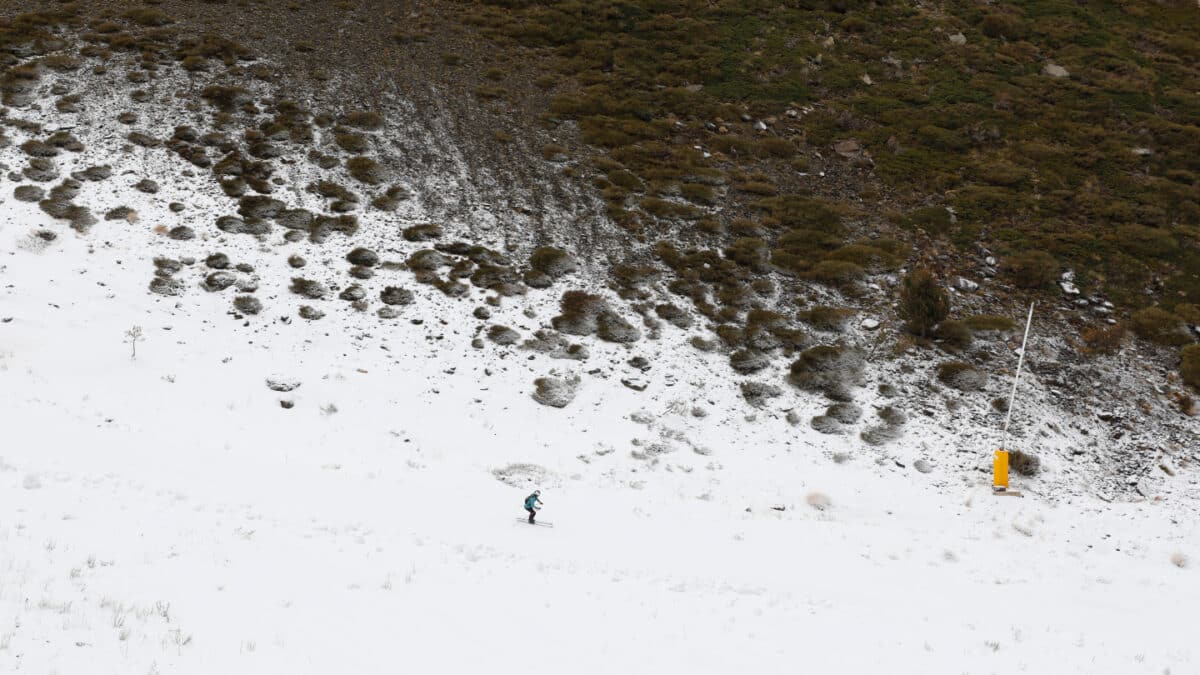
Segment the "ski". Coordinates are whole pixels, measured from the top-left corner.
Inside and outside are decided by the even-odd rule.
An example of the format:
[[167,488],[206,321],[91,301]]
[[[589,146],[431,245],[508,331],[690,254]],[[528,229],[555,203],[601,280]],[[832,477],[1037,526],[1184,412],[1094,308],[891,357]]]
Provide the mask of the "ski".
[[539,526],[549,527],[553,528],[553,524],[548,522],[536,521],[533,523],[529,523],[527,518],[517,518],[516,520],[523,523],[527,524],[531,524]]

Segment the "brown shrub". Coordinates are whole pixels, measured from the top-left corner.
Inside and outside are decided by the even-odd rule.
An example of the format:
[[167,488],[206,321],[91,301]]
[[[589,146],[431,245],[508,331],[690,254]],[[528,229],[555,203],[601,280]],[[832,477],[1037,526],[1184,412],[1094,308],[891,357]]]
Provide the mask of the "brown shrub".
[[1159,307],[1149,307],[1134,313],[1131,319],[1132,329],[1140,337],[1160,345],[1177,346],[1187,344],[1193,341],[1186,327],[1178,316]]
[[1084,344],[1083,351],[1088,354],[1101,354],[1110,355],[1118,352],[1126,332],[1125,324],[1116,324],[1095,327],[1085,330],[1081,335]]
[[1181,374],[1184,382],[1194,388],[1200,391],[1200,345],[1196,344],[1185,346],[1181,352]]
[[1057,279],[1060,267],[1058,261],[1052,256],[1044,251],[1028,251],[1009,257],[1004,264],[1005,271],[1011,276],[1014,284],[1021,288],[1034,289],[1045,288]]
[[906,329],[915,335],[927,337],[938,323],[942,321],[948,316],[950,309],[949,297],[933,275],[927,269],[921,268],[913,271],[904,278],[901,290],[899,313],[906,322]]

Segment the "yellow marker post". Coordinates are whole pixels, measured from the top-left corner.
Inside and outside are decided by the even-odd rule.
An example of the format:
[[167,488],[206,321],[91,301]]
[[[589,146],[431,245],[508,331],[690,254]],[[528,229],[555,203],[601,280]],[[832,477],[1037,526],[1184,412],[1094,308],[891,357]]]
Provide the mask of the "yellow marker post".
[[1003,492],[1007,490],[1009,485],[1008,475],[1009,471],[1009,454],[1007,450],[999,449],[994,452],[993,471],[994,475],[993,488],[995,492]]

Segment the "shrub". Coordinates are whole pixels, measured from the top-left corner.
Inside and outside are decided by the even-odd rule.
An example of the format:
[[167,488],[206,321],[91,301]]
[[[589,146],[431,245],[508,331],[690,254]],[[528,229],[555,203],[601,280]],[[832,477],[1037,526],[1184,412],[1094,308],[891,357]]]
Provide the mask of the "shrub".
[[1009,459],[1010,465],[1016,473],[1022,476],[1031,477],[1036,475],[1040,470],[1040,459],[1036,455],[1019,450],[1011,450],[1009,453]]
[[348,160],[346,164],[348,170],[351,176],[360,181],[369,185],[378,185],[384,181],[384,174],[382,165],[375,160],[364,156],[357,156]]
[[954,351],[960,351],[969,347],[973,339],[972,333],[965,322],[954,320],[946,320],[938,324],[934,332],[934,337],[941,342],[944,347]]
[[370,111],[353,111],[343,117],[342,122],[348,126],[362,129],[375,130],[382,128],[384,123],[383,117],[378,113]]
[[240,295],[234,298],[233,304],[236,310],[242,314],[251,315],[257,315],[262,309],[262,302],[255,297],[250,295]]
[[554,328],[560,332],[577,335],[589,335],[595,333],[603,340],[621,343],[636,342],[641,336],[640,332],[611,309],[603,297],[580,291],[566,291],[562,297],[560,306],[561,314],[553,318],[551,322]]
[[967,318],[964,322],[967,328],[978,333],[993,331],[998,332],[1007,332],[1016,329],[1016,324],[1011,318],[997,315],[975,315]]
[[842,332],[850,318],[854,316],[855,310],[845,308],[822,306],[816,306],[809,310],[799,312],[797,316],[799,320],[812,326],[818,330],[833,332]]
[[948,295],[935,278],[927,269],[921,268],[913,271],[904,278],[901,289],[899,313],[906,322],[906,329],[915,335],[927,338],[936,325],[948,316],[950,309],[950,303]]
[[789,380],[792,384],[802,389],[819,391],[836,400],[850,400],[850,387],[861,384],[864,362],[863,355],[855,349],[838,346],[821,345],[804,350],[791,366]]
[[1193,341],[1186,327],[1178,316],[1159,307],[1149,307],[1134,313],[1131,319],[1133,331],[1140,337],[1156,344],[1172,346],[1183,345]]
[[1025,252],[1012,256],[1005,261],[1004,266],[1006,271],[1012,278],[1013,282],[1017,287],[1029,289],[1037,289],[1044,288],[1057,279],[1060,266],[1057,260],[1045,251],[1036,250]]
[[1083,352],[1090,354],[1104,354],[1109,355],[1118,353],[1126,331],[1124,324],[1109,325],[1091,328],[1083,331],[1081,335],[1084,345]]
[[822,260],[814,265],[808,272],[808,276],[815,281],[834,286],[843,286],[851,284],[865,277],[865,270],[859,265],[849,262],[833,260]]
[[574,273],[578,270],[578,263],[569,253],[561,249],[546,246],[535,249],[530,256],[530,267],[549,276],[550,278],[555,279]]
[[1181,374],[1184,382],[1194,388],[1200,391],[1200,345],[1196,344],[1185,346],[1181,352]]
[[937,379],[950,387],[964,391],[979,391],[986,383],[986,374],[974,368],[971,364],[960,361],[948,361],[940,364],[937,368]]

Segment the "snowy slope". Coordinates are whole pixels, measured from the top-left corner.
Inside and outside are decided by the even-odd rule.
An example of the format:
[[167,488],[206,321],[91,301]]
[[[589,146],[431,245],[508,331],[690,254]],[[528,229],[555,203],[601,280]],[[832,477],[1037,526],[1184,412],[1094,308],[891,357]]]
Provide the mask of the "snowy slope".
[[[1128,480],[1084,429],[1094,420],[1066,417],[1046,386],[1031,377],[1016,420],[1018,437],[1038,447],[1045,468],[1023,499],[991,497],[987,465],[997,417],[987,401],[1007,387],[996,377],[954,416],[911,383],[929,379],[930,357],[875,361],[855,400],[868,411],[845,435],[819,434],[809,424],[830,402],[790,387],[758,409],[745,402],[725,356],[687,347],[693,332],[673,328],[627,347],[583,338],[587,360],[557,359],[519,346],[471,345],[489,325],[509,326],[526,339],[549,324],[567,287],[609,293],[588,268],[565,285],[500,302],[486,322],[470,318],[490,294],[475,288],[458,300],[418,283],[399,263],[426,244],[400,241],[399,227],[436,220],[453,236],[529,254],[521,226],[493,214],[497,194],[511,190],[514,213],[534,197],[470,167],[432,121],[414,127],[399,101],[380,137],[427,149],[435,167],[391,167],[414,196],[394,213],[364,213],[358,233],[326,244],[223,233],[213,223],[236,208],[207,171],[187,169],[165,149],[130,146],[115,119],[129,95],[116,71],[77,83],[88,105],[66,116],[43,104],[19,114],[50,129],[69,127],[86,148],[55,158],[61,178],[90,166],[111,165],[112,177],[82,184],[74,201],[102,219],[81,235],[15,195],[12,176],[0,183],[0,671],[26,673],[261,673],[526,672],[532,669],[576,673],[879,672],[1187,673],[1200,671],[1193,635],[1199,591],[1195,478],[1191,470],[1133,477],[1150,499],[1112,502],[1111,485]],[[374,303],[389,284],[411,289],[416,299],[389,320],[334,299],[310,303],[287,290],[294,275],[345,287],[350,247],[372,246],[385,262],[364,285]],[[136,129],[166,139],[176,125],[207,119],[172,93],[204,84],[166,73],[149,85],[157,104],[140,108]],[[235,288],[205,292],[206,256],[218,252],[253,269],[234,274],[265,306],[257,317],[232,313]],[[903,437],[870,447],[858,437],[892,401],[876,389],[895,382],[909,417]],[[321,211],[325,204],[301,187],[321,176],[290,155],[276,167],[288,205]],[[581,379],[576,397],[560,410],[533,401],[534,381],[544,376]],[[156,256],[182,261],[178,297],[148,293]],[[600,209],[569,194],[530,218],[563,219]],[[550,529],[523,525],[520,500],[541,487]],[[29,161],[17,146],[34,135],[16,127],[0,161],[17,172]],[[1049,336],[1030,353],[1050,361],[1061,344]],[[143,329],[135,360],[123,335],[135,325]],[[300,304],[316,305],[326,316],[310,322],[296,315]],[[784,363],[753,378],[783,385]],[[163,231],[192,226],[195,239],[171,240]],[[111,222],[102,216],[123,205],[136,215]],[[874,335],[854,328],[846,339],[869,346]],[[160,183],[153,196],[133,188],[144,177]],[[995,358],[1013,360],[1009,346],[998,340]],[[269,389],[268,381],[300,385],[287,393]],[[636,355],[649,361],[646,373],[627,364]],[[308,260],[298,271],[286,263],[293,254]]]
[[[896,466],[924,455],[918,443],[938,440],[916,433],[884,452],[786,423],[784,408],[816,415],[825,404],[807,395],[758,411],[741,401],[723,359],[679,347],[688,336],[671,328],[658,343],[631,349],[593,342],[586,362],[555,360],[512,347],[471,348],[470,304],[424,294],[394,322],[335,307],[323,321],[278,320],[297,303],[284,297],[282,259],[252,240],[172,242],[151,229],[175,191],[203,207],[203,188],[178,182],[136,203],[138,223],[102,222],[82,236],[10,197],[7,185],[0,234],[0,430],[0,669],[25,673],[156,673],[499,672],[799,672],[929,672],[1184,673],[1200,669],[1193,636],[1200,578],[1187,556],[1198,556],[1194,504],[1182,499],[1108,504],[1092,497],[1004,499],[988,496],[987,477],[939,466],[929,475]],[[240,321],[227,316],[229,294],[200,291],[202,261],[183,271],[188,293],[170,299],[145,292],[154,255],[199,256],[217,247],[270,280],[265,314]],[[598,369],[564,410],[540,406],[530,396],[535,376]],[[555,314],[554,291],[505,304],[492,320],[530,333]],[[535,485],[542,487],[550,529],[519,524],[521,498]],[[96,212],[136,199],[115,179],[87,195]],[[620,386],[634,352],[652,358],[645,393]],[[146,332],[133,360],[122,333],[135,324]],[[289,394],[267,389],[271,376],[301,383]],[[48,243],[29,235],[40,226],[60,235]],[[665,453],[646,461],[630,453],[652,447]]]

